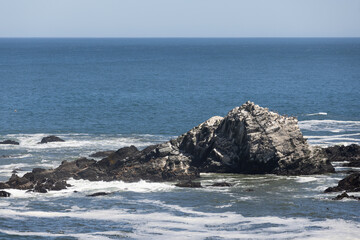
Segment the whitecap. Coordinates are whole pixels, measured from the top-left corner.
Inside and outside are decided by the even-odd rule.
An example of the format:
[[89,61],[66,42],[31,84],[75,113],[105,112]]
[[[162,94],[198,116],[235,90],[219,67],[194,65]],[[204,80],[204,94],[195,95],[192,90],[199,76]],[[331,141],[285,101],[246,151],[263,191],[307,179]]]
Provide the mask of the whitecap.
[[324,116],[329,115],[325,112],[318,112],[318,113],[304,114],[307,116]]
[[360,130],[360,121],[349,121],[329,120],[305,120],[303,121],[299,121],[298,123],[301,130],[316,131],[340,132],[349,131],[355,131],[359,132]]
[[[127,233],[130,238],[143,238],[170,239],[201,239],[214,237],[218,238],[235,239],[241,238],[262,239],[268,239],[270,236],[276,239],[288,239],[292,238],[303,239],[352,239],[360,231],[360,225],[356,222],[339,219],[329,219],[313,221],[309,219],[297,217],[289,218],[273,216],[252,217],[248,217],[232,212],[213,213],[196,211],[190,208],[173,205],[169,205],[156,201],[152,204],[161,205],[166,208],[184,213],[186,215],[180,215],[169,212],[165,212],[159,211],[150,213],[146,211],[137,211],[136,213],[123,209],[93,210],[82,211],[60,212],[24,211],[19,211],[4,209],[0,209],[0,213],[2,217],[11,218],[15,217],[38,218],[72,218],[88,220],[98,220],[111,221],[119,223],[129,223],[134,227],[134,231]],[[0,230],[1,232],[16,235],[22,233],[16,231]],[[84,233],[87,235],[111,235],[111,233],[104,232],[102,233]],[[27,234],[35,236],[40,233],[28,232],[21,232]],[[65,235],[74,235],[71,233],[65,233]],[[264,227],[259,228],[259,225],[264,225]],[[256,226],[258,230],[252,228]]]

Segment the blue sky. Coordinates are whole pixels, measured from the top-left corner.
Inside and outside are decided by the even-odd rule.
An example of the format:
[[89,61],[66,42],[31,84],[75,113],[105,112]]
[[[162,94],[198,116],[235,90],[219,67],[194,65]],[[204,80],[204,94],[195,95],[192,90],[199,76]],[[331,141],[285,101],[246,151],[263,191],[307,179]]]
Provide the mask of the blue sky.
[[360,0],[95,0],[0,0],[0,37],[360,37]]

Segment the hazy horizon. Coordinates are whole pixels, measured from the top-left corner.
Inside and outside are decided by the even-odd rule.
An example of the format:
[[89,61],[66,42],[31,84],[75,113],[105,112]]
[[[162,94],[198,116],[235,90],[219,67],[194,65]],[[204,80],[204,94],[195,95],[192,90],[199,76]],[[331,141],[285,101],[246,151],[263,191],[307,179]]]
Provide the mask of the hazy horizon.
[[228,0],[224,1],[212,0],[175,0],[171,1],[163,0],[148,1],[144,0],[124,0],[120,1],[112,0],[101,1],[91,0],[79,0],[75,1],[67,0],[58,1],[50,0],[0,0],[0,38],[335,38],[349,38],[360,37],[360,1],[356,0],[305,0],[301,1],[289,0],[275,0],[271,1],[263,0]]

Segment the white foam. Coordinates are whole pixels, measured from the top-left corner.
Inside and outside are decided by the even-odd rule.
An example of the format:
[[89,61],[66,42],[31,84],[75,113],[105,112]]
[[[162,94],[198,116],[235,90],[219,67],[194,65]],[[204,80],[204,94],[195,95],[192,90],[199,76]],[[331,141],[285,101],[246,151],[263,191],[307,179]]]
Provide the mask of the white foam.
[[316,113],[306,114],[306,116],[315,116],[320,115],[325,116],[328,114],[325,112],[320,112]]
[[297,176],[296,178],[296,182],[303,183],[311,182],[316,181],[320,180],[319,179],[319,178],[311,176]]
[[[98,181],[78,180],[70,179],[66,182],[72,185],[72,186],[60,191],[50,191],[45,194],[33,192],[26,192],[26,190],[10,189],[6,190],[11,193],[11,198],[27,198],[32,197],[37,198],[41,197],[42,198],[67,197],[75,194],[81,197],[90,194],[98,192],[106,192],[110,193],[117,192],[127,192],[125,191],[142,193],[151,192],[160,192],[171,191],[176,187],[170,183],[164,183],[148,182],[142,180],[138,182],[128,183],[121,181],[112,181],[110,182]],[[113,195],[109,195],[105,197],[110,197]],[[122,196],[117,196],[118,198]],[[75,191],[79,193],[73,192]]]
[[[76,210],[64,212],[19,211],[8,209],[0,209],[1,216],[7,218],[21,217],[32,218],[72,218],[88,220],[98,220],[111,221],[119,223],[129,223],[136,231],[127,233],[129,237],[135,238],[178,239],[201,239],[211,237],[230,239],[240,238],[267,239],[270,237],[277,239],[351,239],[359,233],[360,229],[360,224],[355,222],[338,219],[329,219],[318,221],[314,221],[304,218],[283,218],[274,216],[252,217],[247,217],[231,212],[215,213],[201,212],[188,208],[175,205],[169,205],[159,201],[152,201],[148,200],[145,204],[152,204],[163,208],[177,211],[183,213],[182,215],[174,214],[168,211],[164,212],[158,211],[151,213],[139,211],[135,212],[124,209],[92,210]],[[43,233],[0,230],[1,232],[14,235],[39,236]],[[101,233],[83,233],[88,236],[107,235],[111,236],[114,232],[105,232]],[[72,233],[65,233],[60,236],[68,236],[81,237]],[[258,226],[261,224],[268,225],[259,229],[253,229],[254,226]],[[55,237],[52,233],[44,233],[52,235],[41,235]],[[142,204],[139,200],[138,204]]]
[[353,131],[360,132],[360,121],[348,121],[328,120],[306,120],[304,121],[300,121],[298,122],[300,129],[304,130],[313,131],[321,131],[336,132]]

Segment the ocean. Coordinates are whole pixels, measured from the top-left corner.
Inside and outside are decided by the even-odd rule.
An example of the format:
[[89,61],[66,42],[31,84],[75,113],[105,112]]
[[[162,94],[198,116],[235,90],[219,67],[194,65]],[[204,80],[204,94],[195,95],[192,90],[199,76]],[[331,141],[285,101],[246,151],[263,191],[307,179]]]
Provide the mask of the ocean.
[[[18,141],[20,145],[0,145],[0,181],[6,181],[15,169],[21,176],[35,167],[54,168],[64,160],[73,160],[101,150],[115,150],[125,146],[134,145],[141,149],[149,145],[166,141],[179,135],[215,115],[224,116],[233,108],[249,100],[278,113],[298,117],[300,128],[310,144],[320,146],[360,143],[360,38],[297,38],[191,39],[184,38],[164,39],[20,39],[2,38],[0,43],[0,141],[10,139]],[[326,188],[334,185],[345,176],[345,169],[335,162],[337,173],[333,174],[292,177],[269,175],[203,174],[199,180],[205,188],[191,189],[175,187],[173,182],[158,183],[143,181],[134,183],[114,182],[91,182],[83,180],[68,180],[73,186],[65,190],[42,194],[10,189],[11,197],[0,199],[0,239],[304,239],[360,239],[360,203],[353,200],[335,201],[331,200],[337,193],[323,194]],[[46,135],[55,135],[63,138],[65,142],[37,144]],[[213,182],[228,181],[234,186],[225,188],[209,187]],[[114,192],[110,195],[91,198],[85,196],[99,191]]]

